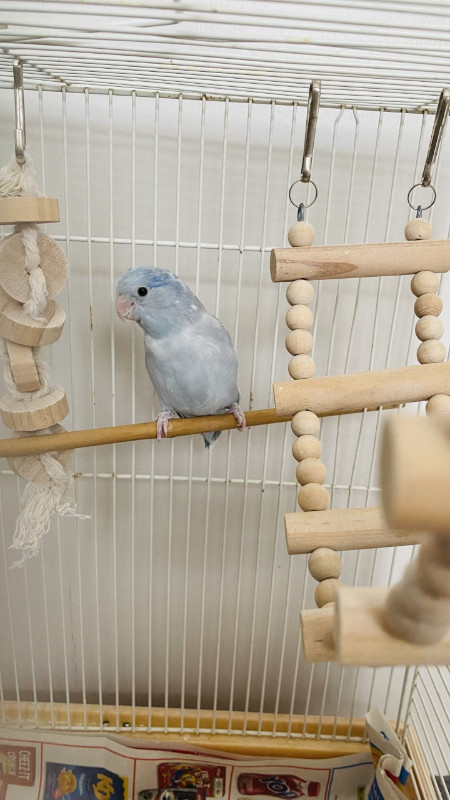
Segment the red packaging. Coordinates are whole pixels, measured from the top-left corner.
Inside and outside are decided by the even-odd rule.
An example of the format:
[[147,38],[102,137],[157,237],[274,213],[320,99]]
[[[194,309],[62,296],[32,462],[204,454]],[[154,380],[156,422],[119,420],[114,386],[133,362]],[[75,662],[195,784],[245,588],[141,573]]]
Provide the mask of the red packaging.
[[225,783],[226,771],[225,767],[175,762],[167,762],[158,764],[158,784],[159,788],[184,788],[193,787],[199,789],[204,790],[206,797],[215,798],[223,798],[225,791]]
[[292,775],[272,775],[248,773],[242,773],[238,778],[238,792],[245,795],[260,795],[281,798],[285,800],[295,800],[301,797],[316,797],[320,794],[321,786],[319,782],[315,781],[311,781]]

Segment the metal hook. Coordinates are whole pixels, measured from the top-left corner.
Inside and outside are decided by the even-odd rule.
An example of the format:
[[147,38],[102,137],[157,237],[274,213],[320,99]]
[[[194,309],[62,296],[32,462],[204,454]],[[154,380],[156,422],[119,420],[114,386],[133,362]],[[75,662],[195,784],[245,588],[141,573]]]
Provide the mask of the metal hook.
[[26,133],[25,128],[25,112],[24,101],[23,78],[23,66],[21,62],[18,58],[13,58],[13,77],[14,91],[15,113],[15,154],[16,160],[19,165],[23,165],[25,161]]
[[301,181],[306,183],[310,181],[311,177],[311,171],[316,127],[320,104],[321,84],[320,80],[313,80],[310,86],[307,110],[305,133],[304,150],[301,171]]
[[421,185],[425,187],[430,186],[432,175],[432,170],[438,153],[450,106],[450,88],[444,88],[441,93],[438,104],[434,123],[429,147],[423,172]]

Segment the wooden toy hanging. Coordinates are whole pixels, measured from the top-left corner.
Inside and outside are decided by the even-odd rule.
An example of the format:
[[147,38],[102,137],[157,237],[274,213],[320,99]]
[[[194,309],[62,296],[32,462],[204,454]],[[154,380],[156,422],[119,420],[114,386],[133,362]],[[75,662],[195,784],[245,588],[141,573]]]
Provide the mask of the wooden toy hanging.
[[[59,423],[68,414],[68,404],[64,389],[51,383],[48,366],[42,359],[40,347],[57,341],[62,331],[65,319],[64,310],[52,299],[62,289],[67,279],[67,262],[63,251],[55,241],[39,230],[37,223],[60,221],[57,199],[44,197],[40,191],[30,157],[25,151],[24,101],[21,63],[14,60],[14,87],[16,102],[15,154],[7,165],[0,170],[0,224],[14,224],[14,232],[2,240],[0,251],[0,341],[4,359],[4,378],[8,393],[0,399],[0,411],[4,424],[14,431],[14,437],[34,436],[65,431]],[[17,521],[12,547],[20,551],[19,565],[38,552],[41,538],[49,529],[52,513],[75,515],[75,507],[69,495],[74,479],[67,469],[73,455],[70,450],[36,455],[10,457],[8,462],[11,469],[29,482],[21,497],[22,509]]]
[[[383,591],[351,589],[341,584],[342,563],[338,550],[418,544],[423,536],[414,525],[400,531],[389,526],[381,508],[369,508],[329,510],[329,493],[325,487],[326,469],[321,460],[322,446],[319,439],[320,413],[341,414],[356,409],[376,409],[427,400],[427,414],[450,413],[450,364],[446,360],[447,351],[440,339],[444,331],[441,319],[442,302],[438,294],[440,274],[450,269],[450,241],[431,241],[431,225],[422,216],[422,208],[417,206],[417,217],[405,226],[406,243],[392,243],[312,247],[315,229],[304,218],[305,205],[298,205],[297,220],[289,230],[288,239],[292,248],[271,250],[271,276],[273,281],[288,281],[286,323],[291,330],[286,337],[286,348],[291,355],[288,370],[293,380],[273,385],[277,414],[293,414],[291,426],[296,438],[292,452],[297,462],[298,502],[302,511],[284,515],[288,553],[309,553],[308,570],[317,581],[315,600],[319,610],[304,611],[301,615],[304,652],[310,661],[339,660],[343,663],[365,664],[398,663],[441,663],[448,655],[447,644],[426,654],[421,647],[428,641],[421,622],[429,613],[429,598],[418,592],[423,601],[410,605],[414,610],[404,622],[409,611],[400,601],[401,592],[393,590],[389,597],[381,634],[362,648],[352,627],[354,611],[360,601],[354,593],[364,591],[378,611],[385,602]],[[420,342],[417,352],[419,366],[313,379],[315,367],[312,357],[313,339],[309,331],[313,323],[313,314],[309,306],[315,296],[311,280],[413,274],[411,287],[415,297],[416,333]],[[317,198],[317,186],[310,180],[314,137],[320,97],[320,82],[314,81],[310,87],[301,182],[312,184],[315,193],[311,205]],[[448,111],[449,93],[443,90],[421,185],[430,186],[431,171]],[[417,621],[413,651],[402,645],[406,630],[411,631],[410,617]],[[394,657],[392,647],[383,646],[383,636],[388,643],[390,637],[400,644]],[[431,634],[434,644],[442,636],[446,626],[442,624]],[[428,565],[436,553],[424,550],[420,563]],[[448,590],[441,606],[450,609]],[[298,180],[290,188],[289,197],[293,205],[292,191]],[[433,198],[430,207],[437,197],[432,186]],[[334,603],[338,597],[337,615]],[[408,194],[409,206],[413,189]]]

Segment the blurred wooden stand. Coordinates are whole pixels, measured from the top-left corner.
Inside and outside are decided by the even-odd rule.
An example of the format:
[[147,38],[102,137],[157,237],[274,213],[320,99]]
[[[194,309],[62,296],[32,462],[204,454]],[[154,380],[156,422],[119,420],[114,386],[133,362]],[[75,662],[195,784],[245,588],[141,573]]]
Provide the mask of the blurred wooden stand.
[[402,580],[391,589],[338,587],[335,606],[302,613],[302,630],[306,658],[313,661],[337,660],[344,665],[397,665],[450,664],[450,425],[444,416],[431,419],[406,417],[388,420],[383,433],[381,462],[383,505],[388,525],[393,529],[408,532],[431,530],[417,556],[409,565]]

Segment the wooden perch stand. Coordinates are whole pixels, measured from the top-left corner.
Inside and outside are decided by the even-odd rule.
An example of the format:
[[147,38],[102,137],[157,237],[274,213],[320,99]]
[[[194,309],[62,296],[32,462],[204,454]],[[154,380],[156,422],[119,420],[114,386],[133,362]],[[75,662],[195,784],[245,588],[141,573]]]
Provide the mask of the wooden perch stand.
[[437,241],[414,241],[395,243],[390,243],[279,248],[272,250],[270,262],[271,277],[274,282],[289,282],[298,279],[316,280],[321,279],[375,277],[380,276],[410,275],[422,271],[425,263],[427,271],[439,273],[447,272],[450,268],[450,240],[439,240]]
[[340,414],[356,408],[383,407],[405,403],[427,400],[433,395],[447,392],[450,385],[450,362],[412,366],[395,369],[315,378],[277,383],[273,386],[276,410],[282,415],[293,414],[303,410],[310,410],[317,414]]

